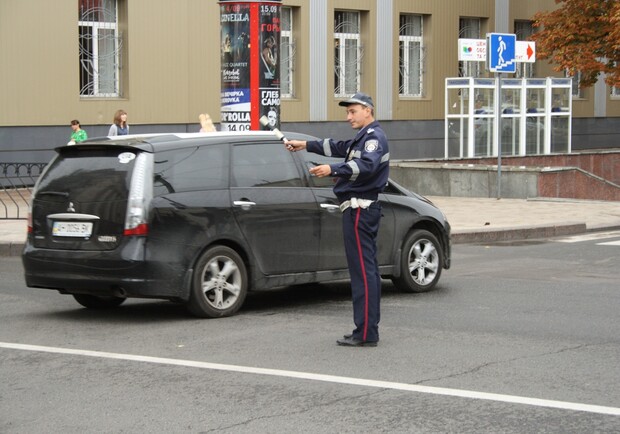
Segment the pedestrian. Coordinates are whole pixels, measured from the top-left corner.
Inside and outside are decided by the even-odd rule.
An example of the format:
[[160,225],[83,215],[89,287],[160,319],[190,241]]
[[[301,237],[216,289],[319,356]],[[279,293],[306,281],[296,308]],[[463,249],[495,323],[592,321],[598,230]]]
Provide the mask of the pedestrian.
[[121,109],[120,109],[115,112],[113,123],[110,127],[108,134],[108,136],[127,135],[129,130],[129,127],[127,121],[127,112]]
[[70,122],[70,124],[72,129],[72,133],[68,145],[74,145],[87,139],[88,137],[86,131],[81,128],[80,122],[76,118]]
[[343,157],[344,161],[340,163],[320,165],[310,168],[310,173],[319,177],[331,176],[337,178],[333,190],[340,203],[340,208],[343,214],[343,229],[345,249],[351,281],[353,310],[355,329],[350,333],[337,340],[338,345],[347,346],[376,346],[379,340],[378,326],[380,318],[381,279],[377,259],[377,237],[381,215],[381,206],[377,198],[387,184],[389,172],[389,152],[387,138],[379,123],[374,119],[374,104],[371,97],[363,93],[358,93],[338,105],[346,107],[347,119],[353,129],[359,130],[353,139],[344,141],[329,139],[314,141],[288,140],[285,145],[292,151],[304,150],[326,156]]

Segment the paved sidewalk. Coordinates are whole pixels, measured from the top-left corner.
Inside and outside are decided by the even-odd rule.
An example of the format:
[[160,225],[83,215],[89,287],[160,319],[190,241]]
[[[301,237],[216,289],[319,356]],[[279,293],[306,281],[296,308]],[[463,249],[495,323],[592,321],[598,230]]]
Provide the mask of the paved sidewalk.
[[444,212],[451,223],[454,243],[471,243],[529,239],[583,233],[589,231],[599,231],[609,229],[620,229],[620,202],[604,201],[593,201],[570,199],[507,199],[428,196],[428,198]]
[[[430,199],[445,213],[452,227],[452,243],[477,243],[541,238],[620,228],[620,202],[549,199],[506,199],[449,197],[431,196]],[[17,220],[0,220],[0,256],[17,256],[21,254],[26,236],[27,226],[26,220]]]

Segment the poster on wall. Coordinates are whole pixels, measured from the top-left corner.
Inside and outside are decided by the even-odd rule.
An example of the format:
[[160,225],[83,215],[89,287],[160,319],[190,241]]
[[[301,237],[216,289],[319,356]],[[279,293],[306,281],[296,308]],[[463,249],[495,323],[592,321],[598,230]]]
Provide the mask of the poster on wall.
[[221,48],[221,127],[223,131],[242,131],[250,129],[251,96],[250,89],[250,70],[251,62],[250,49],[250,3],[221,2],[220,6]]
[[280,127],[280,63],[279,54],[281,1],[232,1],[220,0],[221,55],[221,127],[223,131],[234,131],[257,130],[262,128],[258,120],[265,115],[272,127]]
[[259,75],[260,113],[259,118],[263,116],[267,117],[271,126],[280,128],[280,76],[279,63],[280,19],[280,4],[261,4],[260,9],[260,44],[261,50],[259,66]]

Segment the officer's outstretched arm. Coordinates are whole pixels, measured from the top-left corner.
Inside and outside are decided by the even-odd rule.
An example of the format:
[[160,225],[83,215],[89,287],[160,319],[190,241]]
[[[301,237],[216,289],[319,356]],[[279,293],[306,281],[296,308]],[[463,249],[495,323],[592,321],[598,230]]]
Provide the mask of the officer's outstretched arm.
[[287,148],[287,149],[293,152],[295,152],[301,150],[306,149],[307,144],[306,141],[294,140],[288,140],[284,143]]

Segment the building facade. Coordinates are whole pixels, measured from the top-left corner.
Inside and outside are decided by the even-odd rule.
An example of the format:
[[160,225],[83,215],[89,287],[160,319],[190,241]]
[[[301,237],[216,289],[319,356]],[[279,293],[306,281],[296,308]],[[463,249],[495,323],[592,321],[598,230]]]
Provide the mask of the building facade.
[[[71,133],[69,122],[77,118],[90,137],[106,135],[116,109],[126,109],[131,133],[199,131],[198,114],[209,113],[216,124],[220,122],[220,6],[216,0],[62,0],[4,0],[0,2],[0,159],[7,161],[47,161],[53,148],[66,143]],[[462,76],[487,77],[483,62],[458,62],[458,38],[484,39],[488,32],[514,33],[523,41],[532,32],[531,19],[535,12],[557,7],[553,0],[308,0],[282,0],[281,39],[279,49],[282,128],[320,136],[349,137],[351,133],[338,100],[359,90],[374,96],[377,116],[389,135],[393,158],[444,158],[445,78]],[[573,150],[618,147],[620,132],[620,91],[607,87],[602,80],[593,88],[573,90]],[[545,61],[520,65],[515,77],[564,76]]]

